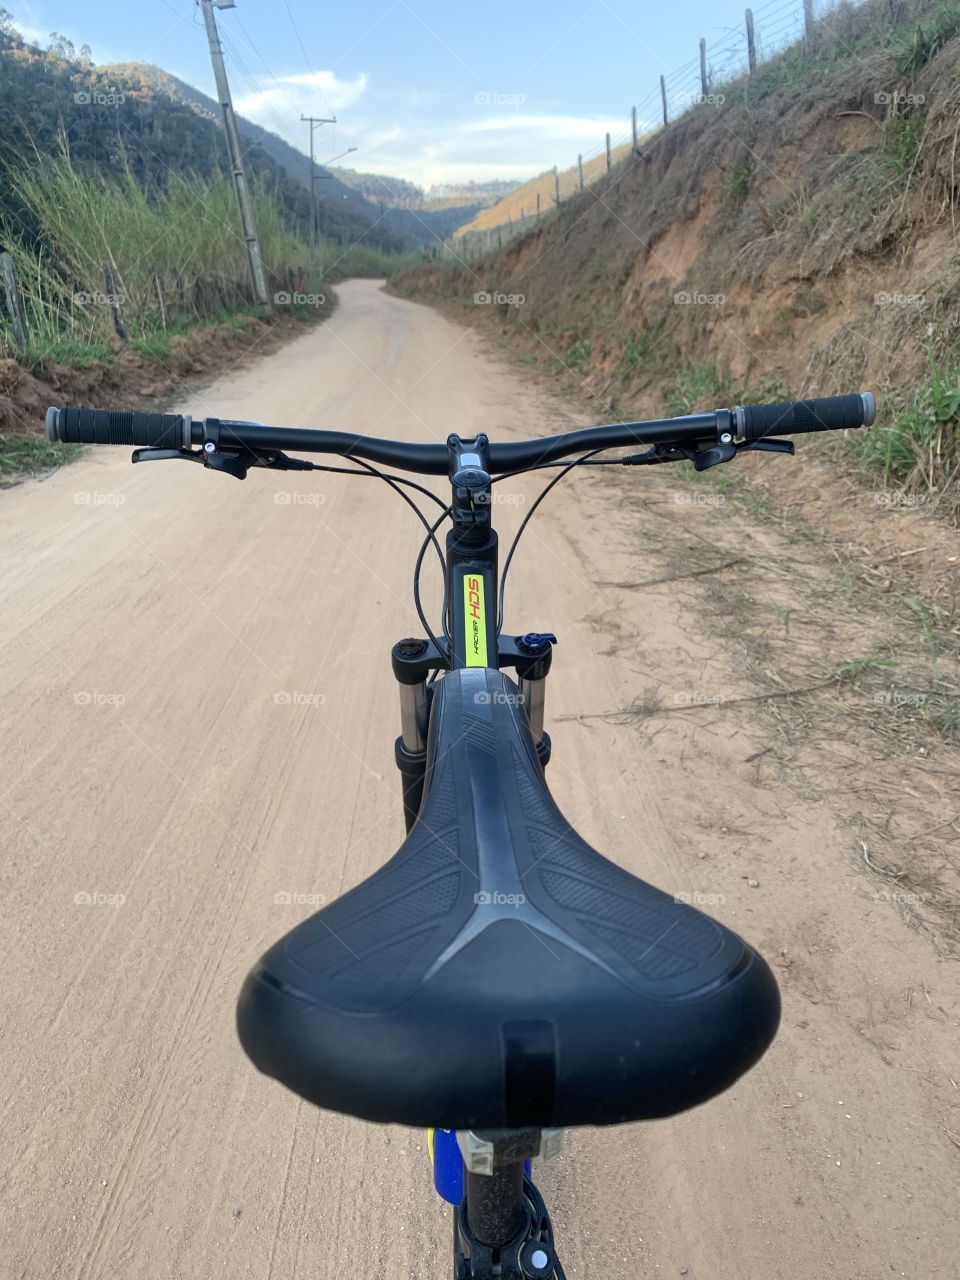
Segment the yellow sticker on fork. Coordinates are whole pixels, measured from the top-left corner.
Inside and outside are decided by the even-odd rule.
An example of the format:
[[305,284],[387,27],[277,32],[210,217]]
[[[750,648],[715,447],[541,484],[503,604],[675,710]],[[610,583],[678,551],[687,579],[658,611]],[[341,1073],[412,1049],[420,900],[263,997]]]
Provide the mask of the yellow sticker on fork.
[[466,663],[466,667],[487,667],[486,623],[483,580],[481,576],[472,574],[465,574],[463,579]]

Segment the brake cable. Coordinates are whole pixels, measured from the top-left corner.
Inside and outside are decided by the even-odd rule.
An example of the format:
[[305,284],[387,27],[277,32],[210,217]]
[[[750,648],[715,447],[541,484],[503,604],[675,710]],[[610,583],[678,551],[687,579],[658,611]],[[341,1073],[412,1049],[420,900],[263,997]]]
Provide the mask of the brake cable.
[[[562,470],[552,479],[545,486],[534,502],[524,518],[511,544],[500,579],[498,598],[496,634],[500,635],[503,627],[506,580],[513,557],[520,540],[537,508],[552,489],[576,466],[587,464],[601,449],[595,449],[568,463],[562,464]],[[538,466],[524,469],[528,471],[542,469]],[[521,470],[510,474],[514,475],[523,474]],[[496,478],[501,479],[509,478],[506,474]],[[544,467],[557,464],[543,464]]]
[[[430,640],[439,652],[448,652],[439,642],[428,622],[422,605],[419,583],[421,566],[427,547],[432,544],[437,552],[444,584],[443,625],[444,636],[449,641],[449,630],[446,622],[447,602],[447,583],[446,561],[435,533],[440,525],[451,513],[451,508],[436,494],[422,485],[405,477],[389,475],[361,458],[352,458],[363,470],[308,462],[303,469],[355,476],[373,476],[384,481],[410,506],[428,532],[418,554],[414,576],[414,601],[419,620]],[[414,489],[432,500],[442,509],[440,516],[432,526],[422,511],[401,486]]]

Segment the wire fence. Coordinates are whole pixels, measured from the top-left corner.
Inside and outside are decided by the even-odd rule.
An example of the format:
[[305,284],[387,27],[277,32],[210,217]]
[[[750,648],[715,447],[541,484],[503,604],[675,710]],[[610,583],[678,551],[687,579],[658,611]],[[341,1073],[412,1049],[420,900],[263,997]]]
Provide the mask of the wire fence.
[[700,39],[698,55],[669,74],[662,75],[657,86],[631,109],[629,120],[621,134],[608,133],[597,147],[580,155],[572,169],[543,174],[528,198],[529,207],[520,206],[519,216],[506,215],[501,223],[458,234],[425,250],[425,257],[471,260],[497,250],[536,225],[564,201],[604,177],[617,162],[653,143],[661,133],[695,107],[723,105],[724,88],[755,73],[764,63],[795,45],[812,49],[824,37],[820,20],[843,4],[845,0],[770,0],[764,5],[745,11],[743,25],[727,29],[718,40]]

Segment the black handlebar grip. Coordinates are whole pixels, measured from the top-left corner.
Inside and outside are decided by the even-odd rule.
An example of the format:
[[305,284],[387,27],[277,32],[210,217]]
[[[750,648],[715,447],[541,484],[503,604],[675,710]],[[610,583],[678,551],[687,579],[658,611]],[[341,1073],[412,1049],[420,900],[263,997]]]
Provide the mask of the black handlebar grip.
[[852,428],[873,424],[876,414],[875,400],[871,393],[866,392],[851,395],[828,397],[778,404],[738,407],[734,410],[737,435],[748,441],[767,437],[818,431]]
[[64,443],[148,446],[162,448],[178,448],[189,443],[191,420],[187,415],[67,408],[59,409],[50,407],[46,413],[45,432],[47,440]]

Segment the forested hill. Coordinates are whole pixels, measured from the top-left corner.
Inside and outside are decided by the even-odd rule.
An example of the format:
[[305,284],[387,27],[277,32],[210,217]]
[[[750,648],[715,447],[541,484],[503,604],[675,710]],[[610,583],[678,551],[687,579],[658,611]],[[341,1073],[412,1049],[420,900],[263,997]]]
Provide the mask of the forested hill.
[[[22,234],[30,229],[30,217],[20,204],[7,174],[23,167],[24,160],[67,152],[78,171],[88,168],[99,176],[129,174],[148,191],[163,188],[170,174],[197,174],[205,178],[228,173],[226,149],[216,104],[206,100],[212,109],[203,113],[174,92],[165,92],[135,67],[97,68],[84,45],[79,54],[68,41],[56,40],[46,52],[25,43],[11,27],[0,9],[0,215]],[[344,245],[362,239],[368,245],[393,252],[403,247],[398,236],[369,216],[361,201],[322,198],[317,211],[322,236]],[[309,200],[306,182],[307,161],[299,157],[304,172],[300,180],[262,144],[257,127],[243,122],[242,131],[252,140],[250,130],[257,130],[257,142],[247,153],[248,175],[275,190],[292,221],[308,227]]]

